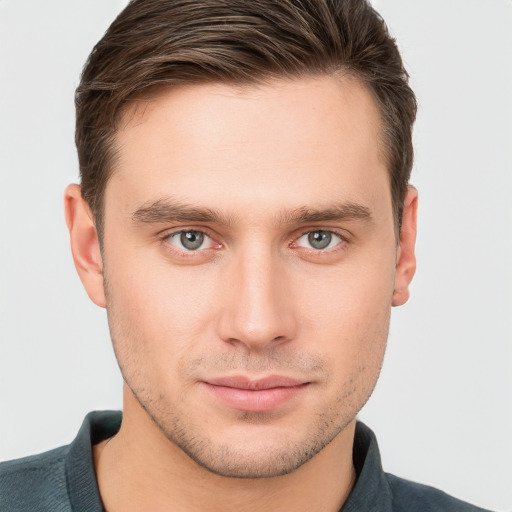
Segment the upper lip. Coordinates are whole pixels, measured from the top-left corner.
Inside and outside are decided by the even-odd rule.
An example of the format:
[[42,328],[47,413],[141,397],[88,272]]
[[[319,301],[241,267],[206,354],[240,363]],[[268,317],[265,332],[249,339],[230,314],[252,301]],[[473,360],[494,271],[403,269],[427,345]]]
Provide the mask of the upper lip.
[[292,387],[301,385],[306,383],[306,381],[300,380],[285,376],[274,375],[265,377],[253,379],[243,376],[231,376],[215,378],[205,380],[206,383],[217,386],[221,386],[249,390],[262,390],[281,387]]

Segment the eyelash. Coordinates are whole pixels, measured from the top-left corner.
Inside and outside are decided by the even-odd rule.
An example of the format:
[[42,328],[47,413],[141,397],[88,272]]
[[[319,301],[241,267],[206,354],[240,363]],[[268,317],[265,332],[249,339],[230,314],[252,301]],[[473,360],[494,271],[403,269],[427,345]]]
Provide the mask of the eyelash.
[[[173,251],[178,252],[181,256],[190,257],[195,257],[199,254],[204,252],[204,251],[213,249],[213,250],[222,248],[222,244],[215,242],[214,238],[210,234],[204,230],[198,229],[181,229],[170,232],[166,232],[161,235],[160,239],[163,243],[168,245],[173,246]],[[211,243],[217,247],[209,247],[205,249],[189,250],[185,249],[181,249],[175,246],[172,242],[172,238],[183,233],[195,233],[203,235],[211,240]]]
[[[170,232],[166,232],[159,236],[162,243],[173,246],[172,250],[178,252],[181,256],[190,257],[194,257],[208,250],[216,250],[222,248],[222,244],[215,241],[214,237],[210,235],[207,231],[200,229],[182,229]],[[342,249],[350,242],[347,236],[334,229],[324,229],[319,228],[315,229],[304,230],[299,236],[296,236],[289,242],[288,247],[301,249],[318,256],[330,254]],[[189,233],[191,232],[201,234],[209,238],[216,247],[210,247],[203,249],[192,250],[180,249],[172,244],[171,238],[183,233]],[[309,248],[296,245],[301,238],[312,233],[326,233],[338,237],[340,241],[333,246],[322,249]]]
[[322,249],[308,248],[302,248],[312,252],[317,255],[325,254],[329,254],[338,250],[341,249],[340,245],[344,246],[350,242],[347,236],[334,229],[325,229],[319,228],[317,229],[310,229],[303,232],[300,236],[295,238],[290,242],[289,246],[293,246],[296,242],[306,235],[313,233],[326,233],[332,235],[334,235],[339,238],[339,241],[334,247]]

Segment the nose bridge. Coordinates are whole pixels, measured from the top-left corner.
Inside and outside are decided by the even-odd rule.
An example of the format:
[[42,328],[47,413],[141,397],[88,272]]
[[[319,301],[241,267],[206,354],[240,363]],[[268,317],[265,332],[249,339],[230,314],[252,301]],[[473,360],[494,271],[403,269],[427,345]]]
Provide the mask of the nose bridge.
[[240,250],[233,260],[229,270],[231,283],[230,299],[225,306],[222,321],[221,335],[224,340],[232,342],[237,341],[242,343],[252,350],[260,350],[265,348],[270,344],[285,341],[294,336],[295,326],[291,304],[286,297],[286,276],[279,255],[273,252],[271,247],[262,243],[255,242]]

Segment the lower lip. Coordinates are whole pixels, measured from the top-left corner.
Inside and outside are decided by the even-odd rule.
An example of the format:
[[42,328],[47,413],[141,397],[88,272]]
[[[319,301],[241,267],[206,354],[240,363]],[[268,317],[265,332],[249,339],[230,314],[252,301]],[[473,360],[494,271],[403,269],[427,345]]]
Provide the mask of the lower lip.
[[265,389],[253,390],[216,385],[205,383],[208,388],[213,394],[230,407],[240,410],[251,412],[267,412],[276,409],[290,401],[308,386],[308,383],[295,386],[278,387]]

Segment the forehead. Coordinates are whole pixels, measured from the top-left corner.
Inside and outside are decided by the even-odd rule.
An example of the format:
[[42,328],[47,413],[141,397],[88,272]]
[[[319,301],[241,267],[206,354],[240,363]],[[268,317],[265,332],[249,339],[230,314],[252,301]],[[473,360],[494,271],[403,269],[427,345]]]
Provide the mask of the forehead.
[[374,193],[389,195],[389,185],[380,143],[380,115],[371,93],[355,79],[322,76],[290,80],[274,80],[263,84],[240,87],[227,84],[199,84],[169,88],[132,102],[125,111],[116,136],[118,155],[113,175],[106,189],[106,208],[115,190],[123,189],[125,208],[132,208],[143,202],[171,194],[188,203],[198,202],[208,206],[213,203],[229,205],[232,209],[243,208],[252,203],[256,206],[279,205],[281,209],[308,206],[326,196],[338,194],[337,200],[372,201]]

